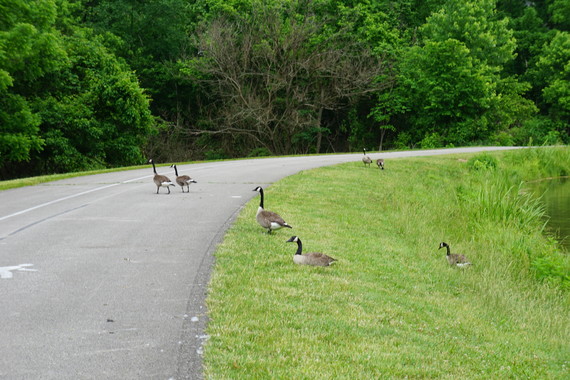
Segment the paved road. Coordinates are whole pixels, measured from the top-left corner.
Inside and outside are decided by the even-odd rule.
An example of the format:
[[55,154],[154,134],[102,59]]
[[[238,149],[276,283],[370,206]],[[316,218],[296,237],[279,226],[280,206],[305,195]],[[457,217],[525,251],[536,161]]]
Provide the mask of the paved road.
[[[190,193],[181,193],[180,187],[172,188],[172,194],[155,194],[151,168],[81,177],[0,192],[0,379],[201,379],[201,355],[206,319],[204,300],[215,247],[244,204],[258,194],[251,190],[257,185],[264,186],[301,170],[360,159],[362,154],[277,158],[180,165],[179,172],[193,176],[199,183],[190,186]],[[370,154],[372,158],[382,157],[388,160],[395,157],[431,155],[503,148],[459,149]],[[158,167],[159,173],[175,177],[170,167]]]

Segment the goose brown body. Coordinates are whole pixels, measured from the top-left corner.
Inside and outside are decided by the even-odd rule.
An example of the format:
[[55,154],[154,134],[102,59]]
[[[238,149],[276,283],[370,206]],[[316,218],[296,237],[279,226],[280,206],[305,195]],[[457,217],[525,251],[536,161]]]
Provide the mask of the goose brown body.
[[149,159],[149,161],[148,162],[152,164],[154,174],[153,181],[157,187],[157,194],[158,194],[161,187],[166,187],[168,191],[170,195],[170,191],[169,187],[171,186],[175,186],[168,177],[163,175],[159,175],[156,170],[156,168],[153,159]]
[[257,211],[256,215],[256,219],[257,223],[268,230],[267,232],[270,233],[275,230],[285,227],[286,228],[292,228],[281,216],[274,212],[264,209],[264,196],[263,189],[259,186],[252,191],[258,191],[260,194],[260,204]]
[[300,265],[323,266],[329,266],[337,260],[325,254],[318,252],[302,253],[302,243],[300,239],[296,236],[292,236],[287,242],[296,242],[298,246],[297,250],[293,258],[294,263]]
[[187,189],[187,192],[189,192],[189,187],[190,183],[197,183],[197,181],[196,181],[189,176],[187,175],[180,175],[179,177],[176,164],[174,164],[170,166],[173,167],[175,171],[176,177],[176,183],[182,188],[182,192],[184,192],[184,188],[186,185]]
[[384,160],[382,159],[378,159],[377,158],[376,163],[379,169],[384,170]]
[[367,155],[366,154],[366,150],[364,147],[363,152],[364,156],[363,156],[362,160],[365,166],[368,165],[369,168],[372,162],[371,158]]
[[447,250],[447,260],[450,266],[464,267],[467,266],[472,265],[465,255],[459,254],[455,254],[451,253],[450,248],[448,244],[444,242],[441,242],[439,248],[440,249],[445,247]]

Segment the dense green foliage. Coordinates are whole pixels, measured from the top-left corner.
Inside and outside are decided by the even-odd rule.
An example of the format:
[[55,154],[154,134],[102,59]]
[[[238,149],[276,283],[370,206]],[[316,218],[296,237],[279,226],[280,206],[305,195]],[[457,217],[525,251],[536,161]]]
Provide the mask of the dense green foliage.
[[569,142],[570,102],[570,43],[569,24],[570,0],[535,2],[520,0],[405,0],[401,1],[335,0],[156,0],[149,2],[130,0],[1,0],[0,5],[0,178],[142,163],[143,154],[162,161],[313,152],[349,151],[370,148],[434,147],[475,144],[549,144]]
[[142,146],[152,132],[153,118],[149,106],[149,100],[126,62],[119,58],[105,45],[121,42],[113,35],[99,35],[87,28],[83,28],[71,15],[73,8],[70,3],[50,0],[27,2],[15,0],[3,1],[0,19],[0,119],[0,174],[5,178],[35,174],[65,172],[138,163],[142,161]]

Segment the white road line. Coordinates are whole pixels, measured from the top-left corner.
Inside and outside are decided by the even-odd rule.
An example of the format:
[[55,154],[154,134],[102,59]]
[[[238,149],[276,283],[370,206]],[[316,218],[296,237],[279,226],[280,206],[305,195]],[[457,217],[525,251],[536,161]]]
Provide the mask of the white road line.
[[71,195],[57,199],[26,209],[1,217],[0,216],[0,221],[2,221],[31,211],[63,201],[81,196],[90,193],[106,189],[112,187],[140,180],[150,176],[141,177],[132,179],[96,188]]

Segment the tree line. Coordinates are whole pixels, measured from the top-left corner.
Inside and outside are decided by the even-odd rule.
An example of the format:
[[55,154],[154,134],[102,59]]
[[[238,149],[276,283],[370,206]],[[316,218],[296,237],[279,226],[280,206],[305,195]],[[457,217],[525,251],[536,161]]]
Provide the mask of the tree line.
[[523,0],[242,0],[0,0],[0,179],[138,164],[150,155],[158,162],[301,153],[317,153],[371,149],[429,148],[476,144],[553,144],[570,142],[570,0],[527,1]]

